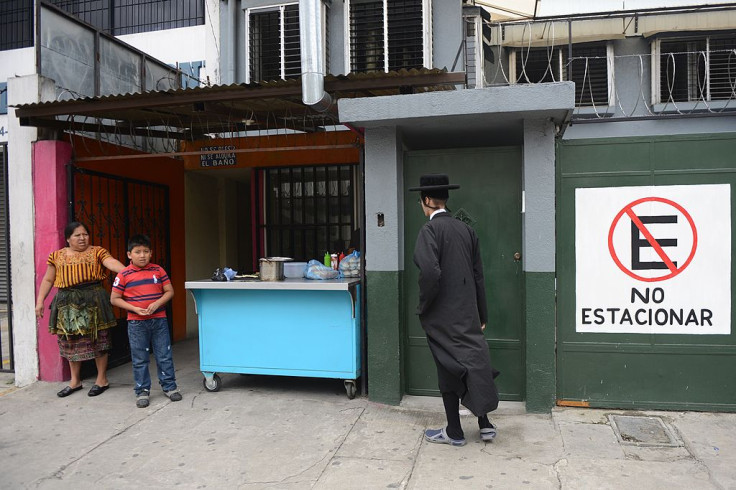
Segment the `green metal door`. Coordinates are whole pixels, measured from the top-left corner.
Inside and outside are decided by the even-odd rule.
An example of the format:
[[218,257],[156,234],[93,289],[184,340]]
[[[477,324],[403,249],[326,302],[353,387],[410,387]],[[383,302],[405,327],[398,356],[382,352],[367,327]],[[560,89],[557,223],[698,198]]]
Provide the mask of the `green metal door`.
[[[461,188],[451,192],[448,207],[453,214],[473,227],[479,236],[484,267],[489,315],[489,321],[485,333],[494,367],[503,373],[496,379],[503,400],[522,400],[525,386],[523,335],[522,264],[515,254],[521,252],[521,149],[515,148],[496,148],[407,152],[404,161],[404,188],[417,185],[421,174],[444,173],[449,175],[451,183],[459,184]],[[439,395],[435,366],[416,312],[418,296],[418,271],[413,262],[413,252],[418,231],[426,221],[418,201],[419,193],[405,191],[404,228],[405,243],[404,310],[404,367],[407,393],[418,395]]]
[[[728,330],[719,334],[639,333],[591,332],[579,327],[582,308],[576,304],[577,270],[581,255],[576,253],[576,232],[588,228],[591,223],[576,223],[576,199],[582,199],[586,192],[626,192],[625,187],[654,186],[652,193],[665,192],[668,186],[705,187],[730,185],[730,206],[725,203],[718,213],[730,213],[732,237],[736,182],[736,136],[729,134],[565,141],[559,144],[557,154],[558,179],[557,248],[558,299],[557,320],[558,357],[557,386],[559,404],[597,407],[655,409],[736,411],[736,336],[733,332],[733,310],[724,316]],[[666,282],[642,282],[626,301],[633,312],[635,308],[656,308],[668,286]],[[711,284],[709,280],[685,282],[686,289],[692,297]],[[731,289],[724,304],[729,304],[733,294],[734,260],[730,260],[730,282],[724,289]],[[728,231],[726,224],[713,231],[718,242]],[[733,258],[735,241],[731,240],[730,249],[722,254]],[[600,220],[614,229],[610,216],[601,216]],[[698,236],[699,251],[706,245],[705,236]],[[712,275],[724,274],[723,268],[712,267]],[[604,293],[612,290],[612,283],[604,283]],[[661,242],[668,251],[676,244]],[[685,271],[679,278],[683,281],[690,281]],[[671,309],[661,316],[673,318]],[[609,254],[615,249],[609,237]],[[606,316],[598,320],[609,322],[612,317]],[[669,236],[661,232],[654,240]],[[701,259],[697,254],[691,268]],[[660,298],[654,297],[658,287]],[[640,320],[647,321],[644,313]]]

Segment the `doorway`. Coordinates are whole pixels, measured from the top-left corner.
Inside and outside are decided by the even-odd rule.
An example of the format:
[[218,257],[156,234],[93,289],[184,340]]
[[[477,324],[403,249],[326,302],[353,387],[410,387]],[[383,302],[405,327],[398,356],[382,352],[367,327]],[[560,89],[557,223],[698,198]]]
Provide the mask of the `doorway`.
[[[70,213],[71,221],[80,221],[89,227],[91,243],[107,249],[113,257],[127,265],[127,240],[131,235],[141,233],[148,235],[151,241],[155,262],[167,271],[171,279],[171,264],[169,222],[169,190],[168,186],[111,175],[83,169],[71,166]],[[117,327],[113,328],[112,349],[109,354],[109,366],[114,367],[130,361],[130,352],[127,331],[127,313],[123,310],[114,308],[118,321]],[[171,321],[171,302],[166,306],[170,334],[173,339]],[[104,283],[109,292],[115,277],[111,273]]]
[[[408,189],[419,182],[420,174],[448,173],[451,183],[460,185],[460,189],[451,192],[447,207],[453,215],[473,227],[479,237],[485,277],[489,319],[485,334],[491,355],[492,365],[502,373],[496,380],[501,400],[521,401],[525,392],[523,297],[523,276],[520,255],[522,242],[521,197],[521,149],[517,147],[407,152],[404,161],[404,187]],[[426,220],[417,203],[418,193],[405,191],[404,200],[404,229],[405,245],[403,293],[405,333],[403,337],[404,367],[407,394],[439,396],[436,369],[425,336],[415,312],[418,298],[418,271],[413,262],[413,252],[418,231]]]

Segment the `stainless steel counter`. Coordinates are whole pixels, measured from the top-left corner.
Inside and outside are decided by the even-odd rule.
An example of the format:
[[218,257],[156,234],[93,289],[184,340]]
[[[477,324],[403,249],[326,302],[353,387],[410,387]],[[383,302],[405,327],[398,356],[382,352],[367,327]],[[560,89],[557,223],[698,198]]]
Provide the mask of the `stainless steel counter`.
[[185,282],[185,289],[210,289],[233,290],[330,290],[336,291],[349,290],[361,282],[359,278],[350,278],[327,280],[314,280],[303,278],[287,279],[280,281],[243,280],[223,281],[202,280]]

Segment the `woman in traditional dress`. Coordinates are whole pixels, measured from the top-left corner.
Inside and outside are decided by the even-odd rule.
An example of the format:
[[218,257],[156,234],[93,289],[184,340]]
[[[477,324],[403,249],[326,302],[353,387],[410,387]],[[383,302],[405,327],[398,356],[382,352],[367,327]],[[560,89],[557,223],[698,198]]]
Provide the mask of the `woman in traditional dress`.
[[40,286],[35,310],[38,319],[44,316],[44,301],[53,287],[57,287],[58,291],[50,306],[49,331],[58,336],[60,355],[68,360],[71,373],[70,384],[56,394],[60,397],[65,397],[83,388],[80,375],[82,361],[94,359],[97,369],[96,381],[87,395],[96,397],[110,387],[106,375],[108,355],[111,345],[109,329],[117,324],[109,299],[109,294],[100,283],[107,277],[107,270],[117,273],[125,267],[104,248],[89,244],[89,231],[83,223],[71,222],[65,228],[64,233],[68,246],[51,253],[47,260],[47,269]]

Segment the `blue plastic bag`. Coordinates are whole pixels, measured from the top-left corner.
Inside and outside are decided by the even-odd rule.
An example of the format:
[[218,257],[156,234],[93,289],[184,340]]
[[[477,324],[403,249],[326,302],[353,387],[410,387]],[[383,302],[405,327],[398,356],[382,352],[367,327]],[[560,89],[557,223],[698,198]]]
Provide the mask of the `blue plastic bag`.
[[339,270],[341,274],[341,277],[360,277],[360,252],[354,251],[343,258],[339,265]]
[[340,272],[331,268],[326,266],[320,262],[316,260],[310,260],[307,265],[305,276],[306,278],[311,279],[318,280],[335,279],[340,277]]

